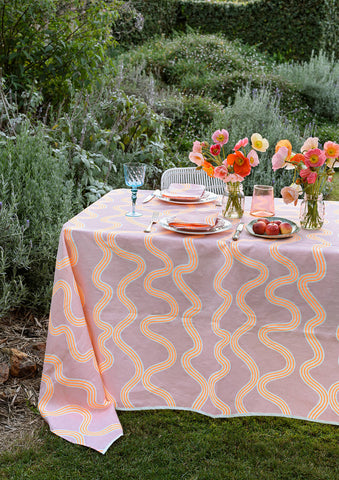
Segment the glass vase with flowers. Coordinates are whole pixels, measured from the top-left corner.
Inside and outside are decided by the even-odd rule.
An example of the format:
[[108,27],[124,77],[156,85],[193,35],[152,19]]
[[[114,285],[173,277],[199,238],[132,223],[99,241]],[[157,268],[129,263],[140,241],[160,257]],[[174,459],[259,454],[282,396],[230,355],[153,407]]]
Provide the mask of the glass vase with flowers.
[[243,179],[251,173],[251,169],[259,164],[259,158],[257,152],[265,152],[269,145],[267,140],[258,133],[254,133],[251,137],[251,143],[249,146],[249,141],[247,137],[240,139],[232,149],[227,148],[229,137],[229,132],[224,129],[214,131],[212,138],[213,142],[211,145],[205,141],[194,141],[193,148],[189,155],[190,161],[196,164],[198,169],[203,169],[209,176],[221,179],[225,184],[225,193],[222,204],[222,210],[223,216],[230,218],[242,218],[244,211],[244,195],[242,185]]
[[325,209],[323,198],[323,192],[328,181],[331,181],[334,174],[334,166],[339,158],[339,145],[331,141],[326,142],[321,146],[317,137],[309,137],[304,143],[301,149],[301,153],[296,154],[292,152],[292,146],[289,140],[280,140],[275,147],[275,153],[272,159],[272,166],[274,171],[281,168],[294,169],[294,175],[291,185],[282,188],[281,193],[283,199],[286,204],[292,203],[296,206],[300,195],[305,194],[301,204],[299,218],[301,226],[305,229],[320,229],[324,223]]

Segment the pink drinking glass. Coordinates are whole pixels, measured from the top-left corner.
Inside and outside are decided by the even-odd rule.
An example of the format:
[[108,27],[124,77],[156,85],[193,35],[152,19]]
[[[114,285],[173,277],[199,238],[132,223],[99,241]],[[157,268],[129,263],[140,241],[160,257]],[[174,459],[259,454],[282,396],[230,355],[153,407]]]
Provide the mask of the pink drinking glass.
[[254,185],[250,214],[257,217],[268,217],[273,216],[275,212],[274,201],[274,193],[273,186],[263,185]]

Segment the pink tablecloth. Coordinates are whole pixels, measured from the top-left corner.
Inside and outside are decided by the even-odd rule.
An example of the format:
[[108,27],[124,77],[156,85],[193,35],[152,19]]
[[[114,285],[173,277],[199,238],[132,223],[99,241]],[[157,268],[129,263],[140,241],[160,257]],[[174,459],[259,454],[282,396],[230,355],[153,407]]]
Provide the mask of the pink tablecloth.
[[[237,242],[231,241],[234,229],[213,235],[184,235],[167,230],[156,224],[149,235],[143,232],[154,210],[159,210],[162,217],[191,210],[208,211],[219,208],[213,203],[190,206],[172,204],[156,199],[144,205],[140,202],[149,192],[139,190],[137,208],[144,215],[137,218],[125,217],[130,205],[130,190],[121,189],[111,192],[64,225],[60,238],[45,360],[38,408],[53,432],[73,442],[89,446],[103,453],[123,433],[115,410],[159,409],[163,408],[191,410],[215,417],[227,417],[245,415],[274,415],[339,424],[339,329],[338,325],[339,311],[339,202],[326,202],[326,222],[320,231],[300,231],[292,237],[275,241],[255,237],[244,231]],[[288,206],[276,199],[276,214],[298,222],[298,207]],[[248,215],[250,201],[247,197],[244,222],[254,219]]]

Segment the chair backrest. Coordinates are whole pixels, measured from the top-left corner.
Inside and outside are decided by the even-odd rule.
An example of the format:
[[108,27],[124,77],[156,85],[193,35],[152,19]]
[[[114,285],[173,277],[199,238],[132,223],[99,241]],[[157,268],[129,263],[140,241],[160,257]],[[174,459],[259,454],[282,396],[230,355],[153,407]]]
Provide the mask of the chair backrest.
[[221,195],[225,192],[225,183],[221,180],[213,177],[209,177],[204,170],[198,170],[194,167],[184,167],[182,168],[171,168],[163,172],[161,179],[161,189],[167,189],[171,183],[185,183],[198,184],[205,185],[207,191],[209,191]]

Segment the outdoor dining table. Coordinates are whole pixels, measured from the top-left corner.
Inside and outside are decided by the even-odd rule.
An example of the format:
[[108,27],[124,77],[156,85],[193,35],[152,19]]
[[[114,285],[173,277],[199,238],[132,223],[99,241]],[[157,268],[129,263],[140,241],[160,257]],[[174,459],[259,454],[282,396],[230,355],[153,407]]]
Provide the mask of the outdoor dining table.
[[[124,216],[130,208],[131,194],[129,189],[118,189],[110,192],[67,222],[62,228],[57,256],[47,342],[39,399],[39,410],[53,432],[71,442],[87,446],[104,453],[123,432],[116,412],[120,410],[162,409],[188,410],[214,417],[226,417],[257,415],[287,417],[339,425],[339,202],[326,202],[325,222],[321,230],[299,230],[288,238],[268,239],[252,235],[245,229],[237,242],[231,239],[239,220],[232,220],[231,228],[212,234],[185,234],[169,230],[157,222],[148,233],[143,232],[155,210],[160,212],[160,218],[191,212],[218,212],[220,208],[215,201],[190,205],[174,203],[157,198],[143,205],[142,200],[151,192],[138,190],[137,210],[143,215],[139,217]],[[298,223],[299,208],[275,198],[275,214]],[[246,197],[243,221],[247,224],[254,219],[249,214],[251,197]]]

